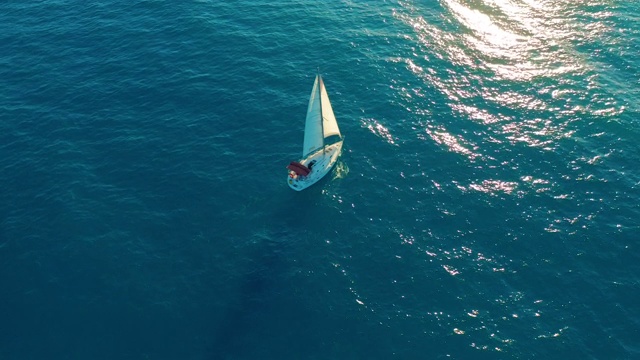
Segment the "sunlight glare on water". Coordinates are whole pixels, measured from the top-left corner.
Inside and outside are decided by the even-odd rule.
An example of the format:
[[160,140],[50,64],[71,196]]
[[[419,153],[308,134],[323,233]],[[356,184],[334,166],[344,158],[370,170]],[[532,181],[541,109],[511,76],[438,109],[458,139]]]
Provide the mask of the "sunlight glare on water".
[[[490,138],[492,142],[521,143],[551,151],[560,140],[572,136],[571,122],[578,121],[577,116],[584,114],[608,116],[618,113],[623,109],[615,100],[603,93],[592,64],[577,48],[583,42],[602,35],[608,28],[600,22],[587,27],[581,25],[581,17],[573,9],[578,5],[561,2],[544,2],[493,0],[478,2],[447,0],[440,3],[444,10],[451,15],[449,20],[424,18],[416,2],[401,2],[402,7],[395,10],[394,16],[413,30],[407,39],[413,42],[410,53],[393,59],[394,62],[406,64],[406,68],[427,87],[433,87],[448,99],[448,107],[460,116],[485,125],[482,134],[485,140],[475,140],[469,134],[459,133],[442,123],[432,124],[432,120],[419,120],[432,140],[473,160],[483,155],[477,144]],[[412,94],[422,94],[418,86],[408,93],[404,87],[398,89],[402,98],[416,102]],[[594,12],[588,15],[596,18],[607,18],[607,12],[596,5]],[[412,111],[417,114],[422,110],[416,105]],[[526,114],[516,118],[515,113]]]

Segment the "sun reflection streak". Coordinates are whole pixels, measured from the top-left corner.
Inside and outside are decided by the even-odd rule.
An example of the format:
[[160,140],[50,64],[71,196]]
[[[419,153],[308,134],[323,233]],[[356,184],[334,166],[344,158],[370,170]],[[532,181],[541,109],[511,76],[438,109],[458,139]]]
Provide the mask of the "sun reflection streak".
[[472,191],[484,193],[495,196],[501,193],[509,195],[514,194],[519,197],[521,197],[524,195],[524,191],[518,190],[519,183],[515,182],[488,179],[480,182],[476,182],[472,183],[467,186],[457,184],[458,189],[463,192],[468,192]]
[[471,159],[481,156],[481,155],[470,150],[462,145],[466,142],[461,138],[456,137],[444,130],[435,130],[427,127],[427,134],[437,143],[446,146],[450,151],[462,154],[466,156]]
[[515,33],[502,28],[487,15],[480,11],[465,6],[454,0],[446,0],[446,4],[457,19],[467,28],[471,30],[471,33],[466,35],[466,40],[475,45],[476,49],[483,50],[482,52],[493,55],[497,57],[504,57],[517,59],[521,57],[515,49],[527,39]]
[[393,136],[390,132],[388,128],[382,125],[381,123],[374,119],[362,119],[361,121],[362,125],[371,131],[375,135],[380,137],[384,140],[391,145],[397,145]]

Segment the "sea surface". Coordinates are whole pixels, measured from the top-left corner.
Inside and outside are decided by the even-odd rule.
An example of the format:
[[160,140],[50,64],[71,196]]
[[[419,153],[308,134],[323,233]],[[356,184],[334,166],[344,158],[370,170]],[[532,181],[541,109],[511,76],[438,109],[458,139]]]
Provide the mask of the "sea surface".
[[[640,359],[640,2],[629,0],[329,0],[138,1],[5,0],[0,3],[0,359],[569,359]],[[305,110],[316,71],[322,72],[345,143],[339,163],[330,175],[302,193],[289,189],[285,165],[301,156]]]

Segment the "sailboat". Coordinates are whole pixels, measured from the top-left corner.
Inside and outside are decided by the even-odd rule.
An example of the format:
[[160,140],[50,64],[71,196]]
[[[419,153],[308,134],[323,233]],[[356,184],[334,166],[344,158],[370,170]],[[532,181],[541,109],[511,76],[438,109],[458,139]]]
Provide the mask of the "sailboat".
[[305,124],[302,159],[298,161],[293,161],[287,166],[288,172],[287,184],[294,190],[299,191],[306,189],[317,182],[332,170],[335,165],[342,150],[343,140],[321,75],[317,73],[308,104]]

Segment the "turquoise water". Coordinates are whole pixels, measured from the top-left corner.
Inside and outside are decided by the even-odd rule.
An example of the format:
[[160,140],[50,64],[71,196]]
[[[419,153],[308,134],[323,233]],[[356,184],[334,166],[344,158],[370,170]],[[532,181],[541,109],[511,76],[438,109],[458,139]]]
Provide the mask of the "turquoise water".
[[[639,159],[640,6],[632,1],[443,0],[439,1],[254,1],[50,1],[28,2],[9,0],[0,4],[0,276],[0,359],[639,359],[640,259],[638,252],[640,180]],[[330,177],[299,194],[286,187],[286,165],[299,157],[307,101],[317,67],[322,73],[345,140],[341,159]]]

